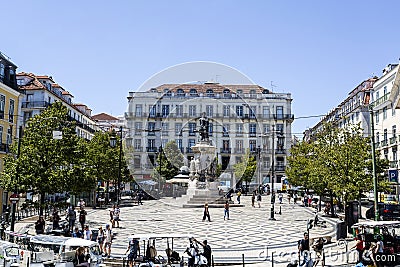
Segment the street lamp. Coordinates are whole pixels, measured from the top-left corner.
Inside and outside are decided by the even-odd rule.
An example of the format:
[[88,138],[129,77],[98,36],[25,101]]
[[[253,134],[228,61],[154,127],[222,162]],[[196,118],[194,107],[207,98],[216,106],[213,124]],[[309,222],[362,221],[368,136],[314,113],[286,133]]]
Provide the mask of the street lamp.
[[159,155],[159,171],[158,188],[158,196],[160,197],[161,184],[162,170],[161,166],[162,164],[162,157],[163,149],[161,145],[158,149],[158,152],[155,153]]
[[274,216],[274,212],[275,194],[274,189],[275,171],[275,165],[274,167],[275,161],[275,143],[274,145],[275,139],[275,126],[273,123],[272,128],[272,152],[271,171],[271,177],[272,181],[271,186],[271,211],[269,220],[275,220]]
[[[119,206],[120,202],[120,194],[121,178],[121,174],[122,156],[122,126],[120,126],[119,131],[119,151],[118,170],[118,174],[116,190],[117,203]],[[115,133],[114,131],[112,135],[110,138],[110,146],[114,148],[115,147],[116,147],[117,140],[116,139]],[[107,189],[108,191],[108,186]]]

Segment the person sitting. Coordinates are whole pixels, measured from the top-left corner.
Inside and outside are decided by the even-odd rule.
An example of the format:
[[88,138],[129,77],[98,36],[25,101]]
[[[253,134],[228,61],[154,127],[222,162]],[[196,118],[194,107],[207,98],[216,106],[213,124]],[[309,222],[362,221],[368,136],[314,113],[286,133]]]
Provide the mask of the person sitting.
[[74,265],[78,267],[89,267],[88,259],[87,258],[85,254],[85,249],[84,247],[80,247],[76,250],[74,262],[75,263]]

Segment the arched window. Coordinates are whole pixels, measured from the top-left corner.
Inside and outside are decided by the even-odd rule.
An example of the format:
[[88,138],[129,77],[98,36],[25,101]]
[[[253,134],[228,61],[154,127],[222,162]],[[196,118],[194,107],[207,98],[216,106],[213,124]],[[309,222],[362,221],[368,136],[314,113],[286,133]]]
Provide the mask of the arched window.
[[264,94],[268,94],[270,92],[266,89],[264,89],[262,93]]
[[223,93],[224,98],[229,98],[231,96],[230,91],[229,89],[225,89],[224,88]]
[[180,88],[178,89],[177,90],[177,96],[185,96],[184,90]]
[[165,88],[164,91],[164,95],[167,96],[171,96],[171,91],[167,88]]
[[238,96],[239,95],[243,93],[242,89],[238,89],[237,92]]
[[197,90],[192,88],[191,90],[190,88],[190,96],[198,96]]
[[207,89],[206,94],[207,97],[213,97],[214,95],[214,93],[212,89]]

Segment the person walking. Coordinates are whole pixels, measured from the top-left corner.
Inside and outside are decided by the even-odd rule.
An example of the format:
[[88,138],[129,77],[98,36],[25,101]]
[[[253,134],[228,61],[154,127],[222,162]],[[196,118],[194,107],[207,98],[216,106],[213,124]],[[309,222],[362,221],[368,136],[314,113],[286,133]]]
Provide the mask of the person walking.
[[83,232],[84,231],[84,227],[85,225],[87,212],[85,210],[83,206],[81,206],[79,213],[79,223],[81,224],[81,228]]
[[112,241],[113,237],[113,234],[109,224],[106,224],[106,227],[104,235],[104,246],[105,256],[110,257]]
[[354,249],[355,248],[358,253],[358,259],[357,263],[360,263],[362,261],[362,257],[364,250],[364,243],[362,239],[362,235],[360,234],[358,234],[355,239],[356,240],[356,244],[350,249]]
[[278,194],[279,204],[282,204],[283,199],[283,195],[281,192]]
[[72,231],[73,231],[75,225],[76,217],[76,213],[75,208],[71,205],[68,210],[67,212],[67,216],[69,224],[69,230]]
[[83,236],[81,232],[80,232],[78,227],[75,227],[73,234],[72,232],[72,237],[77,238],[83,238]]
[[208,203],[205,203],[204,208],[203,217],[202,221],[204,222],[207,217],[208,219],[208,221],[211,222],[210,216]]
[[128,258],[129,267],[132,267],[134,264],[135,266],[135,261],[137,257],[138,253],[139,248],[140,250],[139,243],[139,242],[137,238],[133,237],[132,240],[129,241],[127,250],[126,250],[125,254],[129,252],[127,259]]
[[229,220],[229,201],[226,201],[224,205],[224,221],[225,219]]
[[252,207],[255,207],[255,200],[256,196],[255,191],[253,191],[251,201],[252,203]]
[[83,233],[83,236],[85,240],[92,240],[92,231],[90,230],[88,225],[85,225]]
[[114,209],[113,212],[113,226],[114,228],[116,222],[117,226],[115,227],[119,228],[120,213],[120,209],[118,204]]
[[36,221],[35,226],[36,234],[44,234],[45,226],[45,221],[43,217],[44,216],[40,216],[38,220]]
[[58,213],[58,210],[55,208],[53,212],[52,217],[53,230],[55,230],[59,229],[59,222],[61,218],[60,217]]
[[104,231],[102,227],[100,226],[98,231],[97,240],[97,241],[99,245],[101,255],[103,254],[103,250],[104,238]]
[[316,255],[315,261],[313,265],[313,267],[317,266],[317,265],[321,260],[322,267],[326,266],[325,265],[324,259],[322,253],[323,255],[323,249],[325,241],[323,237],[321,237],[313,244],[312,248],[314,249]]
[[139,191],[137,195],[137,204],[139,205],[143,205],[142,201],[143,197],[143,192],[141,191]]
[[260,192],[258,192],[257,197],[257,199],[258,207],[261,208],[261,202],[262,198]]
[[242,195],[240,188],[237,193],[237,199],[239,205],[240,203],[241,193]]
[[291,196],[292,198],[291,193],[288,193],[287,196],[289,205],[290,203],[291,205]]
[[207,259],[207,266],[211,266],[212,252],[211,248],[208,244],[207,240],[205,240],[202,242],[200,242],[195,239],[192,240],[203,247],[203,251],[202,255]]

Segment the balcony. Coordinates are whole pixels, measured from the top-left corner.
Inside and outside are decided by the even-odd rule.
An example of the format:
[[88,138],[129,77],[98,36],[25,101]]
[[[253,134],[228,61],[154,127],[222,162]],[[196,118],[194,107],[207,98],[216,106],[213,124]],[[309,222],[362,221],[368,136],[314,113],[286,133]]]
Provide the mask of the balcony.
[[27,101],[23,102],[22,103],[22,108],[46,108],[50,106],[52,104],[46,101]]
[[286,154],[286,149],[276,149],[275,152],[275,154]]
[[285,166],[281,165],[277,166],[275,166],[275,171],[285,171]]
[[235,150],[235,153],[241,154],[244,153],[244,148],[235,148],[234,152]]
[[149,152],[150,152],[154,153],[158,151],[157,147],[146,147],[146,151]]
[[389,164],[390,168],[397,168],[398,164],[397,161],[390,161]]
[[381,146],[383,147],[388,145],[388,141],[387,140],[383,140],[382,142],[381,140]]
[[389,140],[390,145],[397,143],[397,138],[395,137],[391,137]]
[[231,154],[231,148],[221,148],[220,151],[220,153],[225,154]]
[[143,147],[134,147],[134,152],[142,152],[143,151]]

